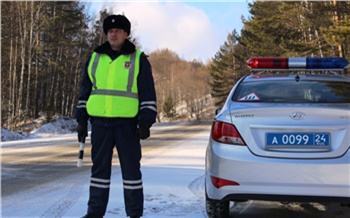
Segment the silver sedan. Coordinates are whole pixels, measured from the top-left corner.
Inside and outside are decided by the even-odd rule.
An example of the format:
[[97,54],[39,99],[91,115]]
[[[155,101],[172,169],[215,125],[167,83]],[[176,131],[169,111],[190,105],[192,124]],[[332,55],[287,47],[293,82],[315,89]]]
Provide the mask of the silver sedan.
[[[350,201],[350,77],[341,72],[346,66],[348,62],[344,59],[318,59],[315,64],[323,61],[327,64],[317,68],[307,69],[313,59],[299,58],[278,60],[263,58],[255,58],[246,61],[252,68],[252,74],[241,78],[233,88],[227,99],[225,104],[213,121],[211,135],[206,152],[206,177],[205,181],[206,203],[206,209],[209,217],[228,217],[230,200],[237,202],[249,200],[320,202],[324,201],[345,203]],[[339,64],[335,66],[328,65],[332,63]]]

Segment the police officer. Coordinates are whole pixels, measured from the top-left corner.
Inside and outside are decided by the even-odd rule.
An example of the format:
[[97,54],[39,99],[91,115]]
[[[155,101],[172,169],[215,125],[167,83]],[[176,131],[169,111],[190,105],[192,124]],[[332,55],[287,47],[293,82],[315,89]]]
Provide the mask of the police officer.
[[77,130],[79,141],[83,140],[87,135],[87,125],[89,118],[92,127],[91,132],[91,148],[92,163],[88,207],[87,213],[84,218],[98,218],[103,217],[106,211],[109,196],[113,149],[116,147],[118,153],[122,175],[125,207],[127,216],[135,218],[143,216],[143,205],[144,201],[142,179],[140,168],[141,152],[140,139],[147,139],[150,135],[150,128],[155,121],[157,113],[155,88],[150,64],[145,54],[135,48],[134,44],[128,40],[131,26],[128,19],[122,15],[110,15],[104,19],[103,26],[104,32],[107,36],[107,41],[96,48],[86,63],[79,94],[78,104],[76,108],[76,117],[78,124]]

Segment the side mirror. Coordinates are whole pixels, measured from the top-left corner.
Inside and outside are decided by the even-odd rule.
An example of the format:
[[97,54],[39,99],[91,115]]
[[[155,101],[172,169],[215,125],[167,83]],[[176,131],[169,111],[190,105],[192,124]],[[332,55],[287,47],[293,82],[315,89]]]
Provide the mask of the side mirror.
[[215,115],[217,115],[221,112],[221,108],[219,108],[215,110]]

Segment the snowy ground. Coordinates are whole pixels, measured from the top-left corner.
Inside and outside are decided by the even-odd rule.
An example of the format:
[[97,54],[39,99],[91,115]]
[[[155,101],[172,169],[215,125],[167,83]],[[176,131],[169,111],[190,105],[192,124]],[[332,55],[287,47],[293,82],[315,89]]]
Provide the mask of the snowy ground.
[[[210,126],[204,130],[196,133],[185,141],[176,141],[165,147],[159,147],[144,154],[142,160],[142,166],[144,193],[145,198],[144,213],[144,218],[171,218],[175,217],[186,218],[200,218],[207,217],[205,213],[204,173],[205,151],[210,132]],[[76,173],[70,176],[55,178],[50,182],[43,185],[1,198],[1,218],[75,218],[83,216],[86,212],[90,179],[90,166],[87,165],[90,161],[87,157],[84,161],[85,165],[81,169],[73,165]],[[337,204],[314,205],[310,204],[297,204],[283,205],[279,203],[249,201],[231,208],[236,217],[255,217],[268,218],[272,217],[301,218],[344,218],[350,217],[350,210],[346,207],[341,207]],[[33,131],[31,135],[22,136],[20,141],[14,141],[2,142],[2,156],[7,147],[26,145],[26,150],[33,144],[40,144],[44,147],[52,149],[51,145],[57,141],[68,143],[76,142],[76,133],[72,133],[70,129],[74,128],[75,123],[66,120],[47,124]],[[113,165],[110,199],[105,218],[126,217],[122,191],[122,181],[119,166]],[[156,132],[182,123],[164,123],[153,126],[152,131]],[[2,131],[2,138],[6,137],[10,140],[19,133],[14,133]],[[165,130],[168,134],[172,132]],[[9,173],[16,173],[15,170]],[[39,180],[43,178],[34,178]]]
[[[147,218],[159,217],[164,218],[179,217],[184,218],[193,218],[206,217],[204,203],[204,161],[205,149],[209,135],[209,128],[208,131],[200,132],[185,142],[169,147],[156,149],[143,156],[142,163],[143,182],[145,199],[144,217]],[[71,177],[63,179],[59,178],[44,186],[25,191],[13,196],[2,198],[2,217],[80,217],[86,213],[89,187],[89,174],[81,172]],[[122,186],[120,168],[116,165],[113,169],[110,199],[107,211],[105,217],[126,217],[122,194]],[[157,126],[155,126],[153,131],[157,131]],[[69,133],[67,136],[72,137]],[[160,128],[164,128],[163,124]]]

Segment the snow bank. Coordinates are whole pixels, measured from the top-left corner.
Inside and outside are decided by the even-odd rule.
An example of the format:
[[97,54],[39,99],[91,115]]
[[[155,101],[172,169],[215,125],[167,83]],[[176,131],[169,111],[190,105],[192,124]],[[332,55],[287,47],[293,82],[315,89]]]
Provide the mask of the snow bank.
[[50,123],[45,124],[39,128],[34,130],[30,132],[30,135],[37,135],[44,136],[62,134],[68,134],[76,131],[77,124],[76,120],[67,118],[59,118],[54,121]]
[[3,128],[1,130],[1,141],[9,141],[22,140],[28,137],[28,135],[20,132],[13,132],[7,129]]
[[52,122],[43,125],[38,128],[36,128],[33,130],[28,134],[20,132],[14,132],[4,128],[1,129],[1,140],[2,142],[6,141],[25,140],[23,139],[34,138],[38,138],[56,135],[70,134],[75,132],[76,131],[77,123],[75,119],[65,118],[66,117],[61,117],[59,118],[58,118]]

